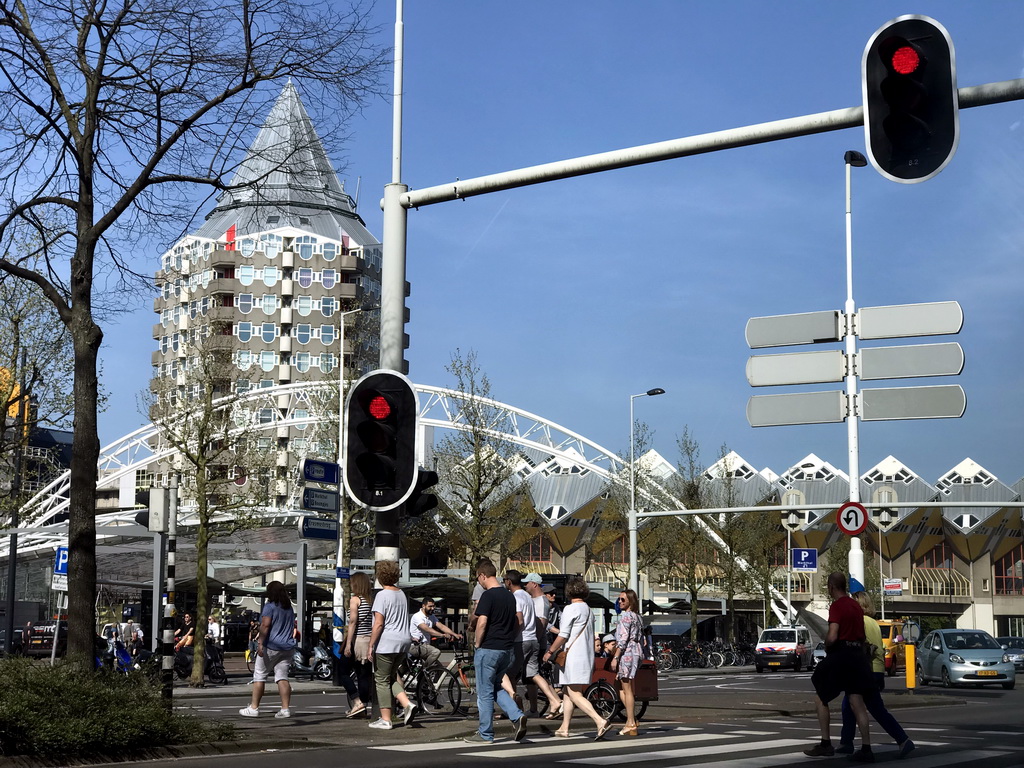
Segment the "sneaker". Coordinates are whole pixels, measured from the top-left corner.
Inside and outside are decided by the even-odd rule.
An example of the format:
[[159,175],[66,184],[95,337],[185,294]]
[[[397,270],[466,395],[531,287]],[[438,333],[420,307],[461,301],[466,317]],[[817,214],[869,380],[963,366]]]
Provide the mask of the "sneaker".
[[283,708],[276,712],[274,716],[279,719],[284,718],[290,718],[291,714],[290,709]]
[[527,728],[527,717],[524,715],[517,720],[513,721],[514,731],[514,739],[517,743],[522,740],[526,734]]
[[831,743],[820,743],[812,748],[804,750],[804,754],[813,757],[834,756],[835,751]]
[[386,721],[381,718],[370,723],[368,727],[373,729],[390,730],[393,728],[393,724],[390,721]]
[[834,750],[836,754],[853,754],[855,750],[855,746],[851,743],[846,743],[840,742],[839,746]]
[[259,716],[259,712],[258,708],[253,708],[251,705],[239,710],[239,715],[246,717],[252,717],[254,718]]
[[850,758],[852,761],[866,763],[875,763],[875,758],[870,747],[866,746],[862,746],[861,749],[853,753]]
[[908,739],[899,745],[898,756],[899,759],[903,759],[913,751],[916,746],[913,741],[908,738]]
[[478,731],[473,734],[464,738],[463,741],[467,743],[481,745],[489,745],[493,744],[493,740],[485,739]]
[[403,724],[407,726],[411,725],[417,713],[417,706],[415,703],[411,703],[405,710],[403,714]]

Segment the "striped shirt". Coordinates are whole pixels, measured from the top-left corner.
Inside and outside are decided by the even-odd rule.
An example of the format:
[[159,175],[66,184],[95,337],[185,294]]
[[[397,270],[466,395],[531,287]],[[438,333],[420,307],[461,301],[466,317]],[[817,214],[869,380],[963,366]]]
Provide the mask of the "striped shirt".
[[356,636],[370,636],[372,629],[372,614],[370,604],[364,599],[359,596],[359,604],[357,618]]

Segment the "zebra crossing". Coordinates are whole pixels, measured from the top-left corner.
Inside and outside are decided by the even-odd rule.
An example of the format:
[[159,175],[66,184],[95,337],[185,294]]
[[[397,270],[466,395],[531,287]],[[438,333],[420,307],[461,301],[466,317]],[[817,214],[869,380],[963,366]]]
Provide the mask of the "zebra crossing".
[[[593,741],[591,732],[560,739],[545,731],[534,731],[520,744],[508,739],[498,740],[491,746],[470,745],[460,741],[372,746],[373,751],[392,753],[398,765],[400,752],[418,755],[418,765],[474,765],[483,760],[517,766],[560,764],[566,766],[634,766],[638,768],[781,768],[794,765],[815,768],[826,765],[845,765],[848,761],[841,756],[829,758],[808,758],[801,752],[816,742],[817,729],[806,719],[785,719],[776,717],[737,723],[715,723],[696,726],[679,726],[668,723],[648,723],[641,737],[633,739],[614,738],[600,742]],[[1006,732],[957,736],[936,728],[907,729],[918,748],[898,764],[907,768],[977,768],[1006,768],[1024,765],[1024,733]],[[873,748],[878,764],[898,760],[895,744],[879,744]]]

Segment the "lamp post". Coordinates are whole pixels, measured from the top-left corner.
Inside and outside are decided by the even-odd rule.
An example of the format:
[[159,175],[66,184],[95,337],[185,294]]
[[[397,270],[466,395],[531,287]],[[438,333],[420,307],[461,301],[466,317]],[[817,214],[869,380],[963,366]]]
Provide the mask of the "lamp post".
[[884,509],[879,510],[878,517],[879,554],[880,588],[880,597],[881,619],[885,621],[885,575],[882,564],[883,552],[883,533],[891,526],[893,519],[892,512],[888,509]]
[[629,588],[639,595],[638,564],[638,546],[637,531],[638,523],[636,505],[635,463],[634,400],[639,397],[660,395],[666,392],[661,388],[653,388],[642,393],[630,395],[630,481],[631,497],[628,515],[629,549]]
[[[339,481],[342,473],[345,416],[344,393],[346,376],[345,355],[345,318],[350,315],[378,309],[380,305],[366,303],[357,308],[339,313],[339,332],[340,358],[338,382],[338,394],[339,398],[337,460],[339,467]],[[338,536],[336,555],[336,575],[333,594],[333,627],[344,627],[344,581],[339,575],[340,569],[344,567],[345,517],[346,502],[344,488],[339,485]]]
[[[844,310],[846,326],[845,349],[847,362],[846,389],[849,412],[847,419],[848,435],[849,501],[860,502],[859,473],[859,417],[855,409],[857,398],[857,378],[853,363],[856,358],[856,338],[854,326],[855,306],[853,295],[852,244],[851,167],[866,167],[868,161],[861,153],[851,150],[844,153],[846,205],[845,210],[846,234],[846,298]],[[864,554],[858,537],[851,536],[851,544],[848,560],[848,568],[851,578],[864,587]]]
[[783,513],[782,522],[787,531],[787,599],[786,624],[790,625],[793,623],[791,614],[792,610],[791,596],[792,592],[792,558],[791,533],[800,526],[800,515],[796,510],[792,510]]

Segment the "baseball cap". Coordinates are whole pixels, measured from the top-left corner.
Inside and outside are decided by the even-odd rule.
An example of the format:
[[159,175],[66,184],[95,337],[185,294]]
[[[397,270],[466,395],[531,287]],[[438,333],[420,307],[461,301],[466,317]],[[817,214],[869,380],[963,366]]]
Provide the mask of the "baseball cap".
[[524,582],[531,582],[539,584],[542,584],[542,579],[540,575],[536,573],[531,572],[525,576],[522,580]]
[[542,592],[546,594],[551,594],[557,592],[555,586],[551,585],[542,585]]

